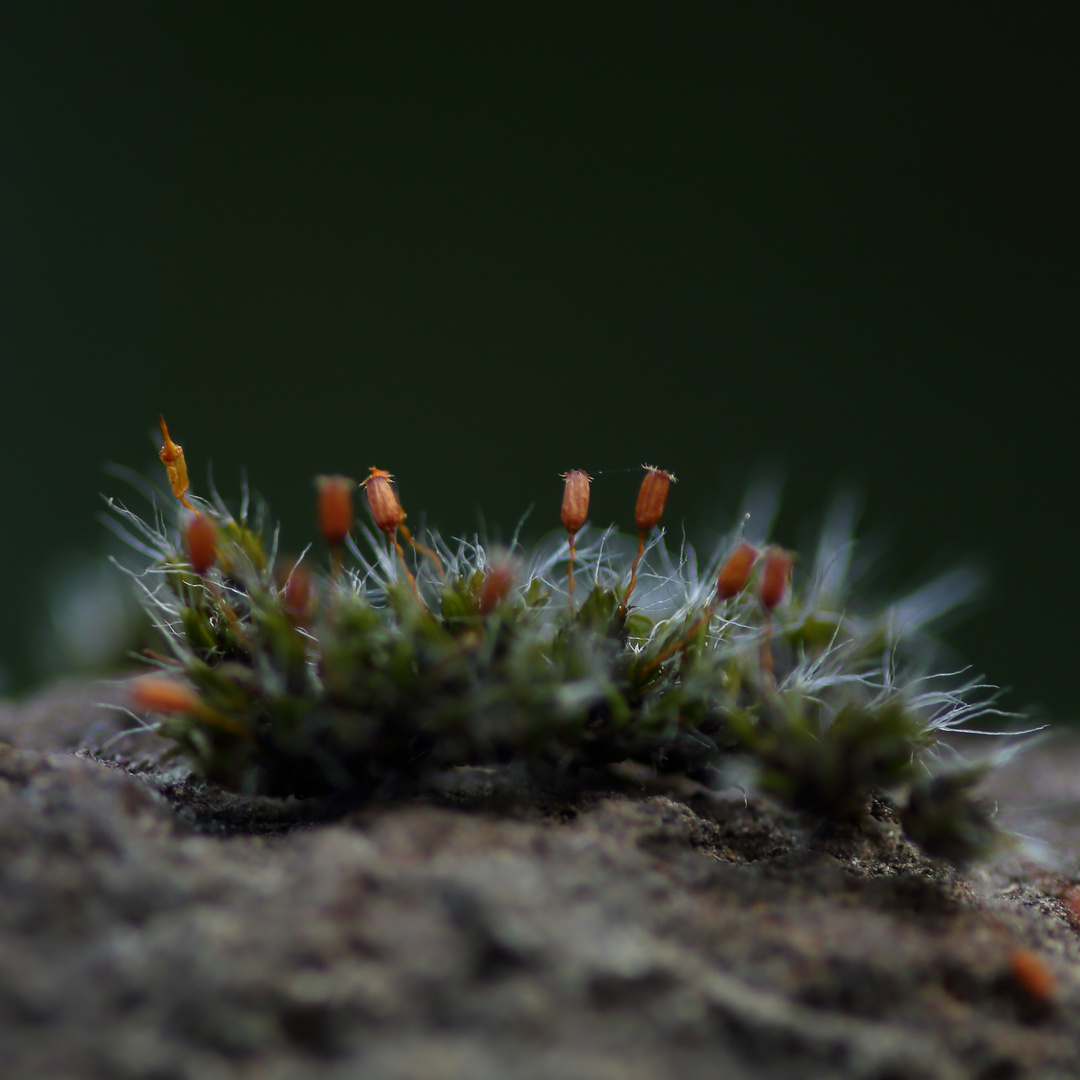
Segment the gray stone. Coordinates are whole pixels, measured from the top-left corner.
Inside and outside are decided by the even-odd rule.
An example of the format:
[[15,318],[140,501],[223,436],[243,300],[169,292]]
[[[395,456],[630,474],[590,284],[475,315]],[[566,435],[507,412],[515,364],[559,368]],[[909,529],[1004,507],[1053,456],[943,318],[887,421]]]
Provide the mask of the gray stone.
[[[885,807],[865,830],[821,832],[761,800],[703,795],[550,793],[522,790],[506,775],[481,770],[449,777],[444,788],[351,808],[331,803],[248,798],[211,789],[166,756],[154,735],[114,737],[118,722],[92,704],[123,699],[121,688],[73,685],[1,712],[0,793],[0,1031],[5,1076],[172,1080],[257,1077],[577,1080],[722,1077],[994,1078],[1080,1076],[1080,961],[1075,918],[1060,897],[1077,872],[1080,795],[1078,743],[1066,738],[1020,757],[991,782],[1007,821],[1044,840],[1042,867],[1018,856],[966,876],[928,860],[904,841]],[[1015,949],[1040,957],[1056,986],[1044,993],[1017,971]]]

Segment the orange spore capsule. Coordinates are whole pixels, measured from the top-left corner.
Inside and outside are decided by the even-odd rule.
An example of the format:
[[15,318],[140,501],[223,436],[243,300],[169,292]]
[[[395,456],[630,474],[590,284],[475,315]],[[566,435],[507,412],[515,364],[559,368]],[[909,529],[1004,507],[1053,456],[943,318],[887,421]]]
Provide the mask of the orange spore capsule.
[[386,471],[371,467],[369,476],[363,481],[365,492],[376,526],[382,531],[391,536],[404,522],[406,515],[402,508],[395,490],[391,483],[392,475]]
[[586,521],[589,505],[591,476],[583,470],[571,470],[561,475],[564,480],[564,491],[561,512],[561,518],[569,537],[568,577],[568,603],[572,614],[575,585],[574,579],[575,537]]
[[658,523],[663,513],[671,483],[676,482],[676,478],[672,473],[644,464],[646,473],[640,486],[635,508],[635,521],[639,530],[638,550],[631,569],[630,581],[619,608],[619,614],[624,617],[627,613],[629,600],[635,586],[639,564],[644,553],[645,534]]
[[202,577],[214,563],[217,557],[216,542],[216,529],[210,520],[202,514],[197,512],[188,521],[185,531],[185,539],[189,561],[194,571]]
[[718,600],[726,600],[735,596],[746,588],[750,575],[759,555],[759,551],[747,542],[741,542],[723,564],[718,575],[716,596]]
[[166,714],[194,714],[201,711],[202,703],[193,689],[185,683],[166,677],[155,677],[151,676],[137,681],[131,686],[131,700],[136,708]]
[[635,510],[635,521],[639,530],[645,532],[654,527],[660,520],[664,511],[670,486],[676,479],[672,473],[646,465],[646,472],[639,489]]
[[784,599],[789,582],[793,560],[790,554],[782,549],[773,547],[769,549],[766,555],[764,568],[762,576],[760,596],[761,602],[766,611],[770,612]]
[[353,492],[356,485],[352,479],[339,475],[321,475],[316,477],[318,517],[321,531],[327,543],[333,547],[343,543],[353,524]]
[[516,578],[516,568],[512,559],[504,557],[494,559],[487,569],[479,597],[479,609],[482,614],[490,614],[507,597],[514,586]]
[[285,581],[282,598],[286,613],[295,619],[302,620],[308,617],[311,611],[313,594],[312,577],[309,571],[302,565],[297,564],[292,567]]
[[574,534],[581,529],[586,520],[589,508],[591,475],[582,470],[571,470],[561,475],[565,482],[561,511],[562,523],[569,533]]
[[391,483],[392,475],[386,471],[371,466],[369,475],[363,482],[370,509],[377,527],[385,533],[395,549],[406,577],[416,599],[420,603],[420,595],[415,579],[405,560],[404,552],[396,534],[399,527],[403,530],[412,546],[418,547],[404,528],[405,513]]
[[194,509],[185,496],[190,486],[184,454],[182,446],[173,442],[169,434],[163,415],[159,415],[159,423],[163,438],[163,445],[159,452],[159,458],[165,466],[168,478],[174,496],[190,509]]
[[1016,983],[1030,999],[1042,1003],[1048,1003],[1055,995],[1057,988],[1057,980],[1046,962],[1036,953],[1028,949],[1017,947],[1011,950],[1008,961],[1011,975]]

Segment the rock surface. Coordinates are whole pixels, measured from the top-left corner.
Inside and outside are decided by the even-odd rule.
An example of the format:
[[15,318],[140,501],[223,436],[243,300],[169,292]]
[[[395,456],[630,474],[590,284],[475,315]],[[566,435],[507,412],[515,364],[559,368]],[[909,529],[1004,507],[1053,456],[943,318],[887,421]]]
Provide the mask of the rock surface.
[[476,772],[453,788],[357,808],[241,797],[214,791],[161,757],[159,740],[145,733],[114,740],[116,718],[95,703],[123,701],[122,687],[74,685],[0,711],[0,894],[0,1040],[6,1077],[130,1078],[341,1077],[436,1079],[717,1077],[1004,1078],[1080,1076],[1080,944],[1067,890],[1080,876],[1080,743],[1064,737],[1022,755],[992,781],[1006,823],[1044,841],[1043,867],[1017,858],[964,875],[928,861],[903,840],[884,806],[866,830],[826,834],[764,802],[693,794],[679,800],[661,794],[520,795],[498,775]]

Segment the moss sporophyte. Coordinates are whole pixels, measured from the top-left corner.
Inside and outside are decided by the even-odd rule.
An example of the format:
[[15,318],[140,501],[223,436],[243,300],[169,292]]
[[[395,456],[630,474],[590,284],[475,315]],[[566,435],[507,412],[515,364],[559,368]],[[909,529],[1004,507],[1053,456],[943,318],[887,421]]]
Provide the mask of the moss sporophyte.
[[983,715],[1001,715],[987,686],[931,674],[929,624],[949,603],[924,587],[917,605],[903,598],[877,612],[859,613],[852,597],[850,520],[827,522],[815,557],[802,565],[777,545],[753,546],[738,532],[721,540],[712,559],[700,562],[688,544],[672,553],[659,527],[674,476],[646,466],[634,512],[637,540],[586,525],[592,476],[579,468],[562,474],[561,530],[532,550],[487,551],[478,539],[413,538],[390,472],[372,467],[362,485],[373,525],[353,522],[354,481],[337,475],[317,478],[316,517],[331,558],[323,572],[309,546],[299,558],[283,558],[264,506],[232,512],[212,488],[208,500],[190,494],[184,455],[161,421],[170,498],[153,489],[154,513],[148,521],[112,498],[113,525],[147,560],[143,570],[131,573],[171,655],[146,660],[160,670],[135,684],[133,703],[212,780],[243,790],[304,795],[341,791],[361,798],[395,777],[424,782],[459,766],[502,766],[544,784],[614,784],[627,777],[685,777],[713,789],[747,779],[799,810],[824,819],[861,820],[877,795],[890,799],[907,834],[930,853],[962,861],[987,853],[996,839],[993,819],[972,792],[989,765],[962,762],[945,740]]

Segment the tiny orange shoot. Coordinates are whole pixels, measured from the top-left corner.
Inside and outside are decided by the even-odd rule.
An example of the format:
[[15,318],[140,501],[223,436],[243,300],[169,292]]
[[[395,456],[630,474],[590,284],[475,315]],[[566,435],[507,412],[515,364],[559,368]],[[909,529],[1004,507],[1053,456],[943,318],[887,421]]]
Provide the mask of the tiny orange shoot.
[[193,511],[196,510],[185,496],[190,486],[184,454],[182,446],[173,442],[169,434],[163,415],[159,415],[159,423],[164,441],[159,453],[159,458],[165,466],[174,497],[181,501],[184,506]]

